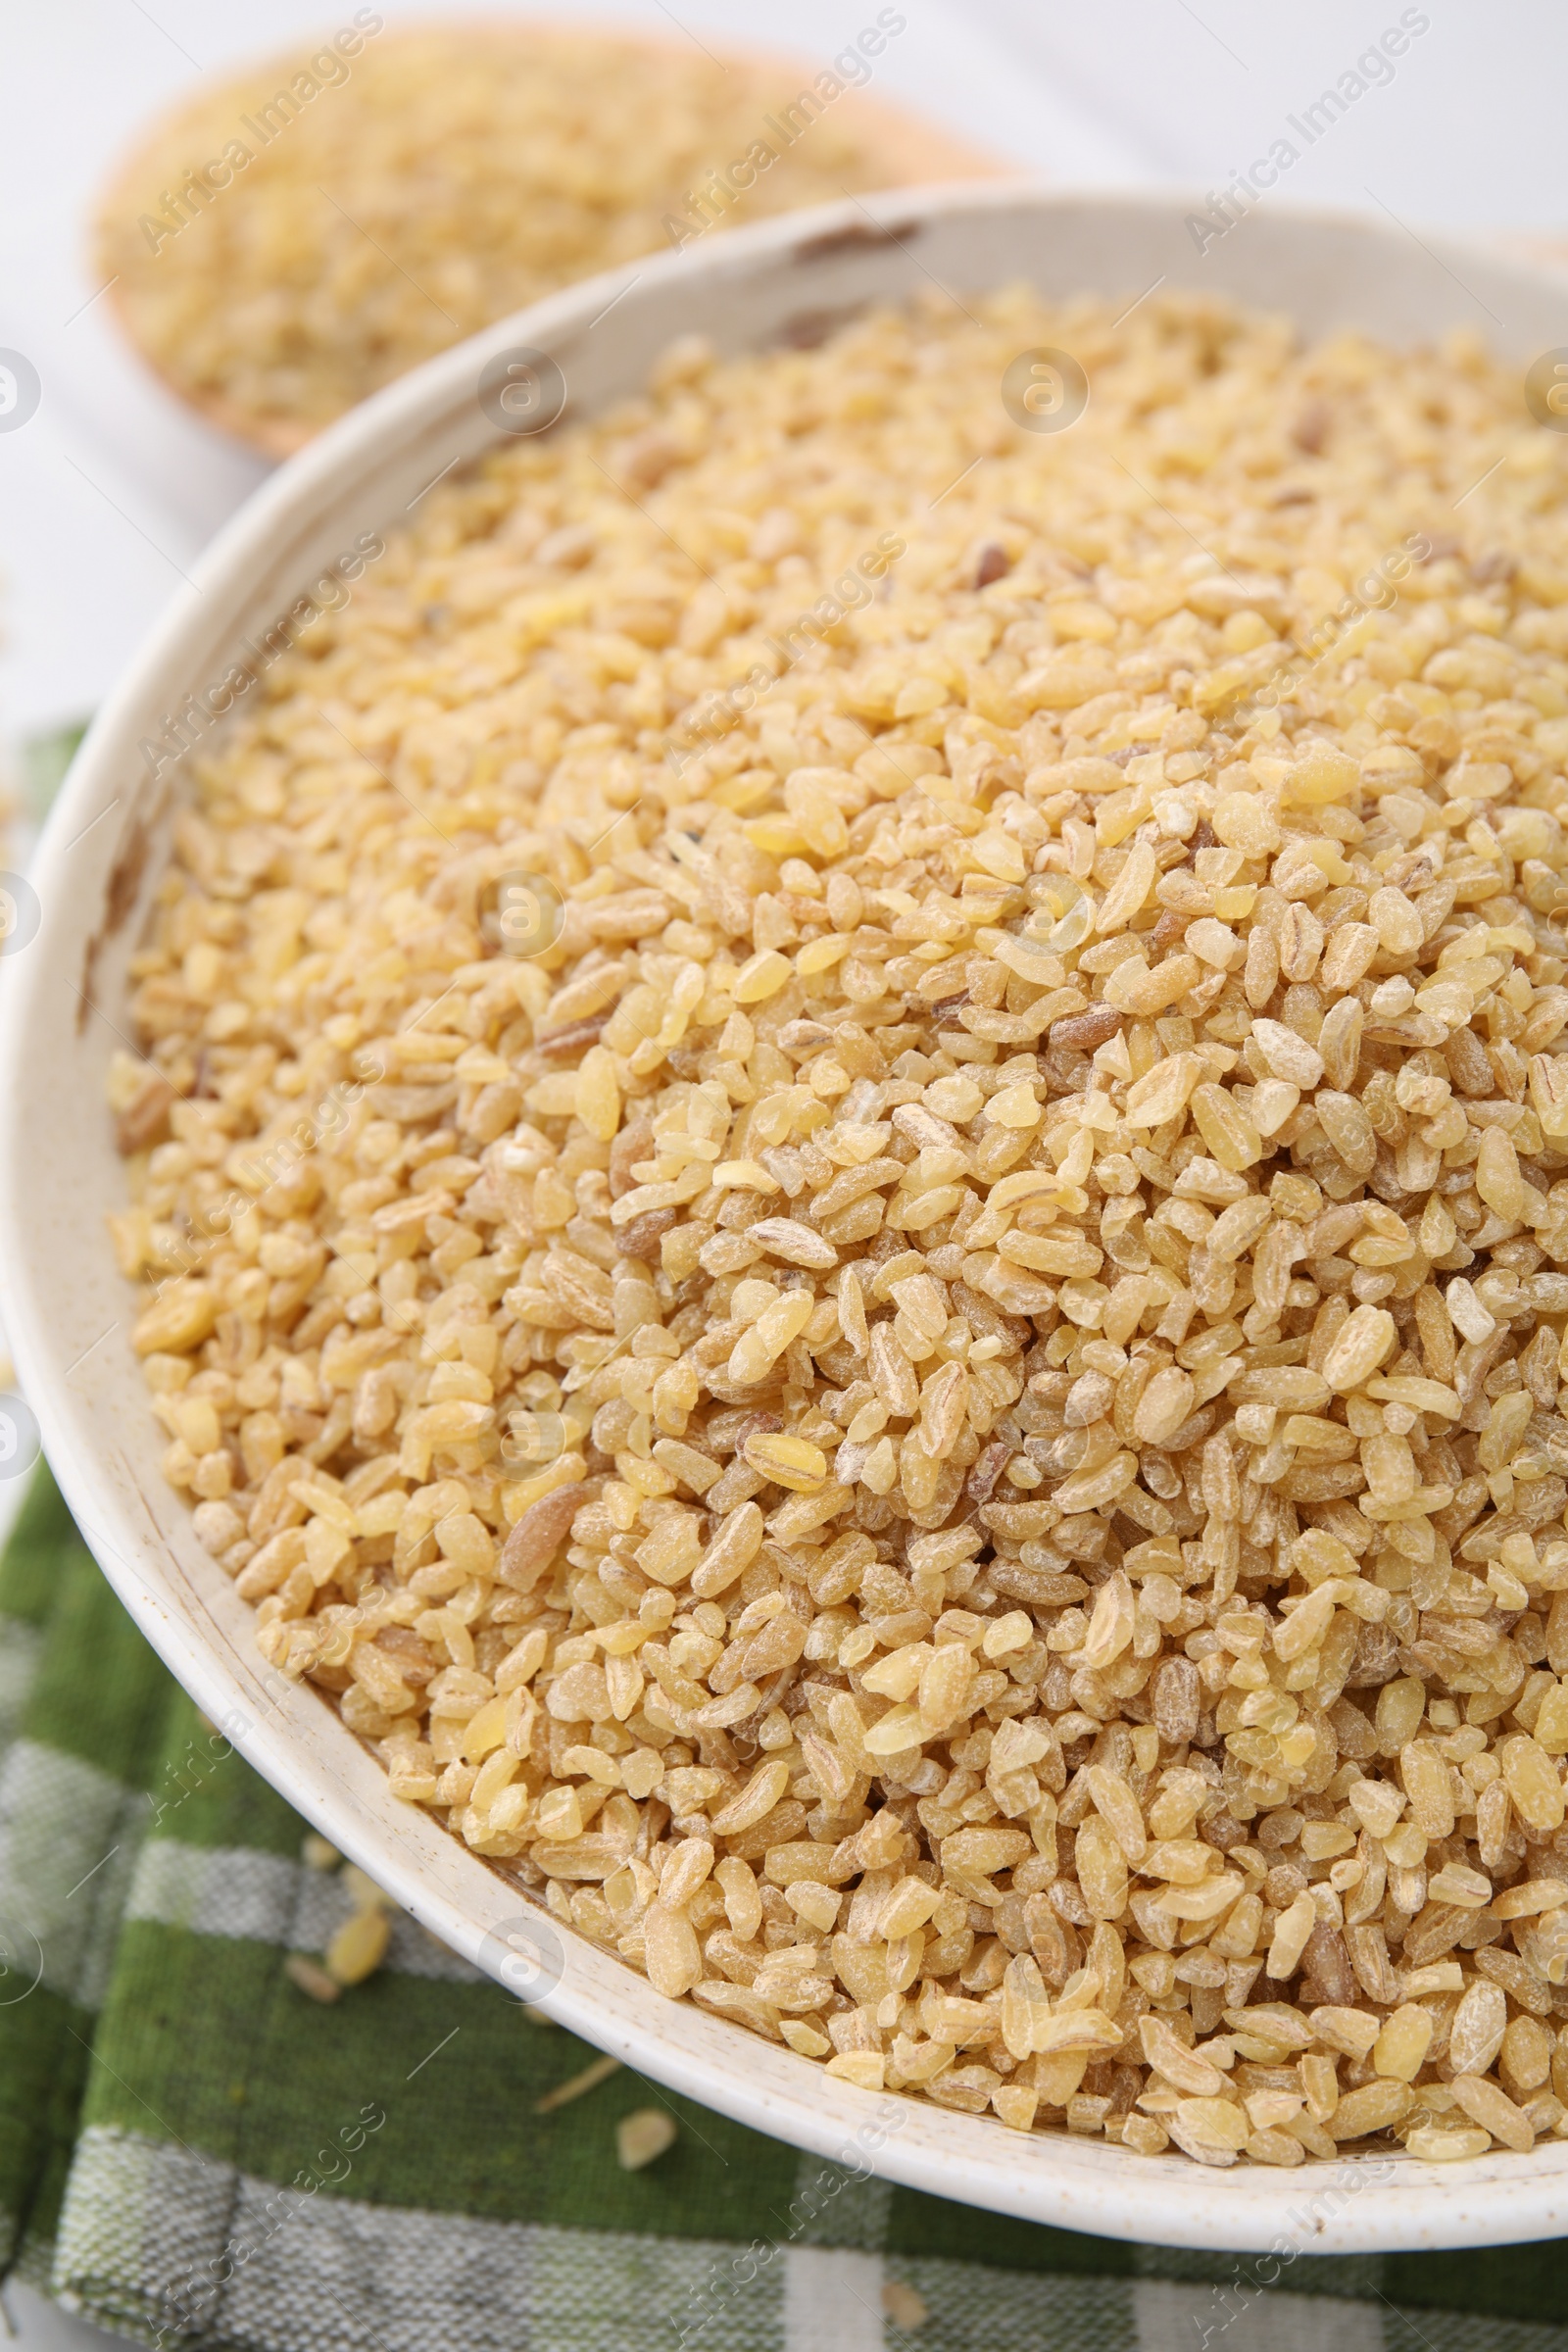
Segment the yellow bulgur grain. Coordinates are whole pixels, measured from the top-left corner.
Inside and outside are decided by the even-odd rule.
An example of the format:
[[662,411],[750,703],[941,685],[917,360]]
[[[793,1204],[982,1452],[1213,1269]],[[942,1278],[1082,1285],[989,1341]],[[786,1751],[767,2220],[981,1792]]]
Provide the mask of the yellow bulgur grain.
[[330,1938],[325,1955],[326,1974],[339,1985],[350,1986],[360,1984],[380,1966],[389,1938],[389,1922],[384,1911],[376,1908],[361,1908],[339,1926]]
[[646,2168],[673,2145],[678,2135],[678,2126],[674,2117],[662,2109],[644,2108],[631,2111],[619,2120],[616,2127],[617,2162],[623,2171],[637,2171]]
[[[1132,315],[1014,293],[864,317],[815,350],[726,362],[683,345],[642,401],[455,476],[201,755],[133,982],[145,1060],[115,1065],[133,1198],[115,1224],[166,1461],[277,1667],[328,1693],[406,1796],[649,1981],[867,2085],[1213,2165],[1298,2163],[1389,2131],[1443,2162],[1561,2132],[1568,2093],[1568,650],[1564,452],[1472,343],[1401,358],[1174,294]],[[1070,434],[1016,429],[996,390],[1019,350],[1071,344],[1096,391]],[[673,453],[658,486],[621,498],[625,450],[657,432]],[[514,955],[501,913],[523,886],[553,919]]]
[[704,53],[697,44],[498,24],[389,32],[363,8],[333,42],[264,65],[190,101],[127,161],[100,206],[96,260],[122,320],[152,365],[185,399],[276,456],[289,453],[341,413],[431,355],[567,283],[728,225],[866,189],[987,172],[996,167],[932,126],[892,110],[824,69]]

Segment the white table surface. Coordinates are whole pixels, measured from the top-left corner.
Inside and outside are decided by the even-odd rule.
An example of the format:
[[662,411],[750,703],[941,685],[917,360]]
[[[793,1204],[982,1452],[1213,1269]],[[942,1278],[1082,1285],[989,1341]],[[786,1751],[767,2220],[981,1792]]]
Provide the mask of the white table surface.
[[[1542,0],[1513,0],[1505,13],[1384,0],[1321,0],[1312,12],[1255,9],[1236,0],[1116,0],[1115,7],[1070,8],[1061,0],[902,0],[908,24],[880,59],[873,87],[1054,179],[1100,186],[1183,186],[1200,199],[1248,165],[1394,24],[1426,18],[1390,80],[1370,90],[1302,156],[1278,201],[1390,212],[1416,231],[1568,233],[1557,113],[1568,61],[1568,13]],[[204,426],[149,377],[117,336],[90,271],[85,230],[96,189],[140,125],[198,79],[349,21],[349,6],[268,0],[265,14],[237,0],[70,0],[56,7],[10,11],[0,41],[8,100],[0,159],[0,346],[24,352],[43,379],[40,410],[22,430],[0,434],[0,747],[87,713],[112,680],[212,533],[265,474],[265,463]],[[731,0],[613,0],[602,10],[559,0],[551,14],[767,46],[824,62],[877,15],[876,0],[795,0],[786,13]],[[16,2283],[4,2295],[21,2352],[79,2352],[111,2340]],[[378,0],[389,23],[481,13],[475,0]]]

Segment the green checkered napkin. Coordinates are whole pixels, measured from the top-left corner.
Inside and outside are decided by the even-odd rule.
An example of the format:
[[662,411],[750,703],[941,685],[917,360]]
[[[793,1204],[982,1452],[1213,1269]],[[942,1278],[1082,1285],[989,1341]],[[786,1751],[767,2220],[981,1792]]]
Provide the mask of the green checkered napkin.
[[[0,2272],[12,2268],[106,2327],[163,2344],[262,2352],[868,2352],[887,2345],[932,2352],[1568,2352],[1556,2244],[1453,2255],[1300,2259],[1281,2273],[1289,2291],[1259,2285],[1257,2260],[1120,2245],[988,2215],[821,2164],[616,2071],[586,2095],[541,2118],[534,2103],[593,2059],[585,2045],[529,2018],[513,1998],[400,1917],[383,1970],[330,2008],[313,2003],[282,1973],[285,1952],[318,1953],[352,1902],[337,1877],[302,1865],[302,1823],[203,1723],[128,1622],[42,1472],[0,1567]],[[644,2171],[626,2175],[615,2160],[616,2120],[646,2106],[667,2106],[680,2124],[675,2145]]]

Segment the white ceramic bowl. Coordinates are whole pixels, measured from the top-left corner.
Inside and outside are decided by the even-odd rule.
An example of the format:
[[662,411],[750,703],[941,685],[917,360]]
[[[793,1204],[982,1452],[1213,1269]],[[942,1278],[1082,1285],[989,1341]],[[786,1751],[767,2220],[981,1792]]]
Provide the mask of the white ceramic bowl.
[[[702,330],[729,351],[765,345],[802,320],[942,282],[961,292],[1027,277],[1052,297],[1088,289],[1134,298],[1161,279],[1289,311],[1308,332],[1353,324],[1396,345],[1478,325],[1522,365],[1568,337],[1568,293],[1548,280],[1464,249],[1431,247],[1397,226],[1264,210],[1199,254],[1182,200],[1076,196],[1005,186],[917,191],[778,220],[567,290],[436,359],[340,421],[271,478],[223,531],[94,723],[52,814],[34,869],[41,927],[0,972],[1,1234],[8,1326],[58,1479],[105,1572],[168,1666],[282,1794],[449,1945],[500,1975],[519,1896],[424,1814],[391,1799],[381,1770],[317,1693],[271,1677],[254,1646],[251,1613],[193,1538],[187,1505],[161,1481],[163,1444],[128,1345],[129,1294],[115,1270],[103,1220],[123,1195],[103,1098],[106,1059],[126,1031],[124,960],[164,855],[172,792],[151,780],[139,747],[189,693],[223,675],[241,640],[282,613],[312,575],[364,530],[398,520],[430,479],[497,437],[475,400],[481,367],[498,352],[528,345],[558,357],[579,415],[639,388],[651,360],[677,333]],[[539,1996],[558,2020],[669,2087],[822,2156],[866,2160],[888,2178],[977,2205],[1080,2230],[1189,2246],[1344,2251],[1517,2241],[1568,2232],[1568,2142],[1451,2168],[1387,2156],[1299,2169],[1206,2171],[1174,2154],[1152,2161],[1089,2140],[1011,2133],[996,2121],[865,2093],[689,2004],[669,2004],[615,1958],[563,1933],[560,1982]]]

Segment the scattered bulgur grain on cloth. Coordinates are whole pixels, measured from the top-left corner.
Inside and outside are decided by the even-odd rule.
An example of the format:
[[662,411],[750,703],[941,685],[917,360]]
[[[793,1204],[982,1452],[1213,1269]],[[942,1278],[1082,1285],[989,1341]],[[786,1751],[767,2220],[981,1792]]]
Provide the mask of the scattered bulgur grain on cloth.
[[[1130,318],[1013,293],[865,317],[817,349],[725,362],[683,344],[621,412],[485,458],[439,489],[354,594],[270,671],[229,736],[199,756],[133,984],[144,1060],[116,1061],[115,1108],[159,1096],[114,1229],[172,1480],[280,1669],[328,1693],[392,1782],[569,1926],[652,1981],[858,2083],[1217,2166],[1320,2160],[1376,2133],[1443,2161],[1562,2133],[1568,2090],[1568,1427],[1567,456],[1474,343],[1403,358],[1174,295]],[[1015,428],[996,389],[1016,353],[1049,344],[1081,354],[1095,397],[1069,433]],[[658,487],[614,488],[649,434],[669,446]]]
[[631,2111],[620,2119],[616,2127],[617,2161],[621,2169],[630,2172],[644,2169],[668,2150],[678,2136],[678,2126],[674,2117],[663,2109],[645,2108]]
[[376,1971],[384,1957],[389,1937],[390,1924],[384,1910],[366,1908],[356,1910],[332,1935],[325,1953],[325,1970],[335,1983],[346,1987],[360,1984]]
[[334,2003],[340,1998],[342,1987],[338,1980],[306,1954],[292,1953],[285,1955],[282,1973],[308,1997],[323,2005]]
[[534,2112],[541,2115],[551,2113],[584,2095],[620,2069],[621,2061],[610,2055],[602,2055],[577,2073],[557,2085],[534,2102]]

